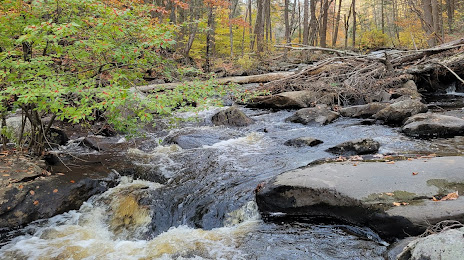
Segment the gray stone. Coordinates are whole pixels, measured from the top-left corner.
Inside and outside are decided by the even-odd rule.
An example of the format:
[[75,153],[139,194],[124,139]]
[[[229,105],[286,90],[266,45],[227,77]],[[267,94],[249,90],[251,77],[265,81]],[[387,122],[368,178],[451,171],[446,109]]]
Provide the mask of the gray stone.
[[267,108],[282,109],[287,109],[304,108],[309,107],[312,101],[311,97],[313,92],[304,90],[302,91],[285,92],[269,96],[260,96],[253,99],[246,105],[249,107]]
[[[22,120],[22,116],[20,115],[16,115],[14,116],[8,117],[6,120],[6,125],[8,130],[12,133],[14,138],[18,141],[21,133]],[[31,128],[31,126],[28,120],[26,120],[25,129],[24,128],[24,133],[30,132]]]
[[253,119],[252,119],[247,116],[241,111],[235,107],[230,107],[230,108],[220,111],[214,115],[212,117],[212,121],[214,125],[218,125],[235,126],[239,127],[243,126],[247,126],[254,123]]
[[291,146],[299,147],[306,146],[315,146],[324,142],[321,140],[309,137],[298,137],[300,138],[296,138],[288,140],[284,143],[284,145]]
[[461,171],[464,166],[464,157],[441,157],[428,159],[420,158],[413,160],[398,161],[394,163],[378,162],[341,162],[320,164],[283,173],[257,189],[256,200],[260,211],[264,219],[271,219],[275,216],[283,214],[291,218],[295,217],[335,219],[342,222],[362,226],[366,226],[377,232],[383,239],[402,238],[408,235],[418,235],[425,231],[425,227],[447,219],[460,220],[464,217],[464,198],[460,196],[457,200],[447,201],[433,201],[431,198],[457,191],[464,193],[464,176]]
[[326,151],[336,154],[345,155],[359,155],[366,154],[375,153],[379,150],[380,146],[380,143],[369,138],[365,138],[367,139],[358,139],[342,143],[328,149]]
[[422,113],[413,116],[406,120],[402,128],[402,130],[406,135],[410,136],[423,138],[440,137],[451,137],[464,134],[464,119],[456,117],[431,113]]
[[385,108],[390,104],[386,103],[382,103],[374,102],[364,105],[360,105],[343,108],[339,111],[342,116],[348,117],[363,118],[368,118]]
[[451,260],[462,259],[464,255],[464,228],[457,229],[449,229],[439,233],[430,235],[426,237],[416,239],[410,243],[408,245],[398,257],[397,260],[413,260],[432,259]]
[[402,97],[409,99],[420,99],[421,95],[418,91],[418,90],[417,86],[414,81],[410,80],[406,81],[401,87],[396,89],[392,89],[392,94],[393,98],[397,98]]
[[316,107],[308,108],[304,108],[299,110],[295,112],[295,114],[287,118],[286,121],[291,122],[297,123],[301,123],[306,125],[311,124],[315,124],[324,125],[330,123],[339,117],[339,114],[330,110],[326,105],[317,105]]
[[378,112],[373,116],[375,119],[382,120],[386,123],[391,124],[400,124],[407,118],[416,114],[421,113],[427,112],[427,106],[419,101],[417,100],[409,99],[394,103]]

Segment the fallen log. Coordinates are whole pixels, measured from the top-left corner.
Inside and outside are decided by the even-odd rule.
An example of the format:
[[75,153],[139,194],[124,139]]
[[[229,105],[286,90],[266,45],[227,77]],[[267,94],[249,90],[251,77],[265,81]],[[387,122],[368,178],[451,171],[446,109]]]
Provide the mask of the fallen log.
[[[439,78],[452,77],[461,82],[464,74],[464,38],[427,49],[407,51],[395,50],[387,50],[365,55],[340,56],[322,60],[310,65],[299,73],[267,83],[257,89],[270,92],[272,94],[278,94],[283,92],[309,90],[317,95],[316,100],[325,100],[327,96],[333,97],[336,105],[350,105],[364,103],[389,93],[395,93],[395,89],[401,88],[409,79],[417,82],[425,91],[433,91],[434,87],[439,85]],[[312,46],[294,47],[288,44],[279,47],[305,50],[312,49],[316,50],[321,48]],[[327,49],[339,53],[345,53],[342,51]]]
[[[260,83],[264,83],[276,80],[290,76],[296,74],[293,72],[274,72],[276,73],[271,73],[258,75],[244,76],[231,77],[219,78],[215,80],[219,84],[225,84],[232,83],[241,84]],[[156,84],[141,86],[136,87],[137,90],[143,92],[149,92],[164,89],[171,89],[175,88],[180,85],[185,84],[190,84],[194,82],[177,82],[175,83],[170,83]]]

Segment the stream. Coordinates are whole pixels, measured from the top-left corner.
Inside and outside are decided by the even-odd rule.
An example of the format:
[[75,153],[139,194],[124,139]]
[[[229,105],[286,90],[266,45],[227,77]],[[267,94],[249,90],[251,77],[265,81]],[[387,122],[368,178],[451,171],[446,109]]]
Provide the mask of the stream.
[[[254,198],[254,190],[257,185],[283,172],[304,166],[318,159],[334,156],[323,150],[343,142],[357,138],[372,138],[381,143],[380,154],[461,154],[464,149],[464,138],[458,137],[446,139],[423,140],[409,138],[400,133],[398,128],[366,123],[361,119],[340,118],[331,124],[323,126],[309,126],[285,122],[285,118],[292,115],[294,111],[271,112],[266,110],[240,108],[256,122],[248,127],[232,128],[213,126],[208,119],[221,108],[212,108],[199,114],[205,121],[198,123],[185,123],[182,128],[173,129],[166,133],[147,133],[147,138],[161,145],[144,145],[128,150],[128,156],[139,168],[138,176],[122,176],[117,186],[85,202],[80,209],[68,212],[48,219],[36,221],[23,229],[20,234],[0,248],[0,259],[383,259],[388,245],[369,229],[332,224],[284,223],[268,223],[261,220]],[[285,146],[284,142],[290,138],[309,136],[325,142],[315,147],[297,147]],[[180,134],[191,148],[182,148],[175,144],[162,143],[168,138]],[[82,147],[70,146],[64,148],[70,153],[82,154],[86,152]],[[462,109],[457,109],[445,113],[461,113]],[[463,96],[453,95],[461,100]]]

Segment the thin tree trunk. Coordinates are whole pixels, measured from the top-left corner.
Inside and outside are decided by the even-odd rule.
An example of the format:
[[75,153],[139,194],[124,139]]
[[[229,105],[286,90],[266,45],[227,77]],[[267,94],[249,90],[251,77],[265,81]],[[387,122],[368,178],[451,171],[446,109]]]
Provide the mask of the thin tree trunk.
[[356,45],[356,25],[357,27],[356,18],[356,0],[352,0],[352,4],[353,20],[353,25],[352,32],[353,30],[352,39],[352,45],[354,49]]
[[208,17],[207,26],[208,24],[206,39],[206,54],[205,71],[210,73],[211,69],[211,60],[214,47],[213,45],[214,43],[214,8],[211,4],[208,8]]
[[339,0],[338,10],[335,22],[334,33],[333,32],[332,46],[336,46],[338,34],[339,26],[341,11],[342,0]]
[[310,40],[309,38],[310,45],[316,46],[315,45],[315,41],[317,38],[317,27],[316,8],[316,0],[310,0],[310,30],[309,34]]
[[255,26],[256,44],[258,55],[259,56],[260,56],[264,49],[264,23],[263,18],[264,8],[263,4],[264,0],[257,0],[257,14]]
[[381,0],[381,28],[383,35],[385,32],[385,16],[384,7],[385,3],[384,0]]
[[329,0],[323,0],[322,7],[322,11],[321,9],[322,15],[322,19],[320,33],[320,46],[322,47],[326,47],[327,45],[326,41],[327,39],[327,32],[328,16],[329,4]]
[[303,44],[305,45],[309,45],[309,0],[304,0],[303,13]]

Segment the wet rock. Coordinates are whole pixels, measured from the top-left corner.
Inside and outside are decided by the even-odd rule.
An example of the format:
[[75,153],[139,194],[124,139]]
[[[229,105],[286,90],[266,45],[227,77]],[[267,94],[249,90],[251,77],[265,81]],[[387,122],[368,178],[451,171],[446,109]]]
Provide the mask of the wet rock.
[[214,125],[238,126],[239,127],[243,126],[247,126],[253,123],[254,121],[237,108],[235,107],[230,107],[230,108],[220,111],[214,115],[212,117],[212,121]]
[[427,112],[427,106],[419,101],[417,100],[409,99],[394,103],[390,105],[376,113],[373,117],[376,119],[381,120],[388,124],[400,124],[407,118],[416,114],[421,113]]
[[421,95],[418,91],[418,90],[417,86],[413,80],[408,80],[408,81],[404,83],[401,87],[396,89],[392,89],[392,98],[396,99],[397,98],[403,97],[407,99],[420,99]]
[[221,131],[217,131],[217,129],[205,128],[196,128],[194,129],[181,129],[177,131],[171,133],[166,137],[162,143],[163,145],[176,144],[182,148],[185,149],[199,148],[205,145],[212,145],[216,143],[238,137],[240,136],[240,134],[230,129],[224,129]]
[[288,140],[284,143],[284,145],[291,146],[299,147],[306,146],[315,146],[324,142],[321,140],[309,137],[298,137],[300,138],[296,138]]
[[309,107],[313,100],[311,99],[312,95],[312,91],[295,91],[291,92],[285,92],[274,95],[268,96],[260,96],[253,99],[247,104],[248,107],[263,108],[286,109],[304,108]]
[[375,102],[364,105],[360,105],[343,108],[340,110],[340,114],[345,117],[366,118],[368,118],[385,108],[390,104],[386,103],[382,103]]
[[402,252],[408,244],[416,239],[416,237],[407,237],[405,238],[400,240],[395,242],[396,243],[391,244],[389,248],[385,254],[385,256],[384,256],[386,260],[397,260],[398,255],[402,253]]
[[330,110],[326,105],[320,105],[310,108],[304,108],[299,110],[295,112],[295,114],[287,118],[286,121],[296,123],[301,123],[306,125],[311,124],[317,124],[324,125],[330,123],[339,117],[339,114]]
[[269,220],[296,219],[336,221],[361,226],[366,226],[377,232],[381,237],[390,241],[394,238],[402,238],[408,235],[416,236],[422,233],[428,225],[432,225],[446,219],[455,220],[460,220],[464,214],[464,197],[449,201],[433,201],[432,197],[457,191],[461,194],[464,190],[464,177],[461,170],[464,163],[464,157],[441,157],[437,158],[398,161],[394,163],[378,162],[341,162],[320,164],[298,169],[280,174],[257,190],[256,199],[260,211],[264,219]]
[[97,151],[120,151],[124,149],[129,145],[123,137],[108,137],[97,135],[92,135],[84,138],[79,145],[84,146]]
[[448,260],[461,259],[464,255],[464,228],[460,228],[458,229],[451,229],[435,234],[430,235],[426,237],[419,238],[408,244],[408,245],[398,257],[397,260],[411,260],[434,259],[450,259]]
[[36,163],[27,158],[20,156],[13,155],[2,158],[2,163],[9,166],[10,170],[0,178],[0,216],[2,220],[0,223],[0,230],[8,230],[22,226],[38,219],[47,218],[74,209],[78,209],[82,203],[92,196],[102,192],[115,183],[114,178],[100,179],[96,179],[85,177],[80,173],[78,178],[69,179],[67,175],[52,175],[48,172],[37,166]]
[[56,128],[50,128],[49,138],[48,140],[51,145],[56,146],[65,145],[69,140],[68,136],[66,134],[63,130]]
[[422,138],[443,137],[451,137],[459,135],[464,135],[464,119],[456,117],[431,113],[422,113],[413,116],[406,120],[402,128],[402,130],[406,135],[416,137]]
[[328,149],[326,151],[336,154],[345,155],[358,155],[375,153],[378,151],[380,147],[380,143],[369,138],[365,138],[367,139],[358,139],[342,143]]

